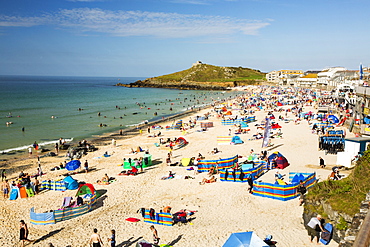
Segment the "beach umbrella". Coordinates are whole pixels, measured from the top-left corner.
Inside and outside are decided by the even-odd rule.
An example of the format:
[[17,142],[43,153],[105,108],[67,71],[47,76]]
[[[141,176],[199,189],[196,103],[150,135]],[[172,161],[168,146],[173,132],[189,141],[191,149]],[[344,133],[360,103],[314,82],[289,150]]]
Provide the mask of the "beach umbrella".
[[252,231],[248,232],[246,232],[232,233],[224,244],[223,247],[247,247],[245,246],[252,247],[267,247],[269,246]]
[[69,171],[72,171],[78,169],[80,167],[81,163],[79,160],[73,160],[67,163],[65,168]]

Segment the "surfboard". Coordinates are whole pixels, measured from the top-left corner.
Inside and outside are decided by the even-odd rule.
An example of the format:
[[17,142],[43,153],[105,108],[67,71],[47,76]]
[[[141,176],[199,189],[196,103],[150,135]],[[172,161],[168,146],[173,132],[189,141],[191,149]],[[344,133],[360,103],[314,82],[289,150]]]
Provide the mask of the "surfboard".
[[11,189],[11,190],[9,198],[11,200],[16,200],[18,196],[18,189]]
[[20,193],[20,197],[23,198],[27,198],[27,194],[26,189],[25,187],[20,187],[22,188],[19,188]]
[[328,245],[330,242],[332,238],[333,227],[332,224],[328,223],[326,223],[324,227],[324,229],[325,229],[330,233],[329,238],[326,238],[329,240],[327,240],[320,238],[320,242],[324,244],[324,245]]

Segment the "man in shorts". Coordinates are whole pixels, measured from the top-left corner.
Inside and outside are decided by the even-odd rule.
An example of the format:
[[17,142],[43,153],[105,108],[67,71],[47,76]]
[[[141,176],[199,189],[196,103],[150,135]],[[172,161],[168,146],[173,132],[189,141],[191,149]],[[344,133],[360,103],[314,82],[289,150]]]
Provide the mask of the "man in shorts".
[[318,245],[320,237],[320,232],[327,232],[322,226],[321,222],[322,218],[322,216],[320,215],[315,216],[317,217],[312,217],[308,224],[307,223],[308,229],[307,227],[308,233],[308,234],[310,237],[310,241],[312,244],[315,237],[317,238],[316,241]]
[[299,197],[299,206],[302,206],[305,200],[305,194],[307,190],[302,180],[300,180],[300,183],[297,188],[297,192],[298,192],[300,196]]
[[5,199],[9,197],[10,186],[9,186],[7,178],[5,181],[3,181],[1,186],[3,191],[3,195]]
[[93,230],[93,234],[91,236],[89,243],[90,246],[95,247],[99,247],[103,246],[103,243],[99,235],[100,234],[97,234],[98,231],[95,227]]
[[89,167],[88,162],[86,159],[84,165],[85,173],[88,173],[88,165]]

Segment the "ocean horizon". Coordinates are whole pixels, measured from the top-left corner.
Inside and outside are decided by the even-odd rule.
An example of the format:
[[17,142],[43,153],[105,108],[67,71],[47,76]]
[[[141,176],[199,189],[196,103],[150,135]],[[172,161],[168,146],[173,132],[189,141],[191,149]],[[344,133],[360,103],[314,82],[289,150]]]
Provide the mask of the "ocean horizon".
[[76,141],[115,132],[137,125],[146,121],[150,122],[183,112],[192,107],[198,107],[208,105],[214,101],[236,96],[243,92],[231,91],[205,91],[150,88],[134,88],[118,87],[114,85],[120,82],[126,84],[145,79],[144,77],[84,77],[62,76],[8,76],[0,75],[0,85],[2,89],[0,93],[0,153],[4,153],[26,149],[36,141],[40,145],[51,145],[61,138]]

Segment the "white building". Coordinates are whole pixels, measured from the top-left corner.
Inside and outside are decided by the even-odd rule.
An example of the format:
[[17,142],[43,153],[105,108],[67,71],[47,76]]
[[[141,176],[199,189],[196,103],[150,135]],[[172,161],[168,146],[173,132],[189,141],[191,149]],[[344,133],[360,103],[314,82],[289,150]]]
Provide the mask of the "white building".
[[317,79],[318,75],[314,73],[309,73],[297,79],[297,84],[294,86],[311,87],[316,87],[318,78]]
[[303,75],[303,71],[301,70],[282,70],[278,71],[272,71],[266,74],[266,78],[268,82],[271,82],[276,83],[280,85],[292,85],[292,82],[294,85],[295,78],[297,78]]

